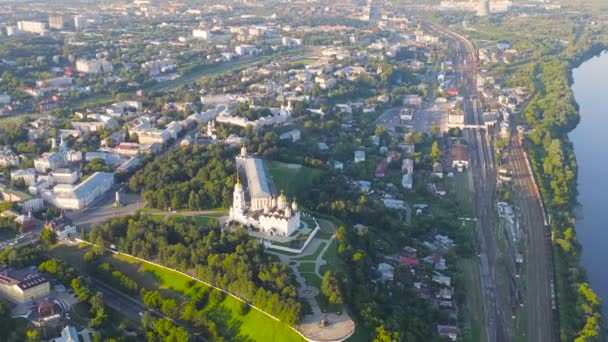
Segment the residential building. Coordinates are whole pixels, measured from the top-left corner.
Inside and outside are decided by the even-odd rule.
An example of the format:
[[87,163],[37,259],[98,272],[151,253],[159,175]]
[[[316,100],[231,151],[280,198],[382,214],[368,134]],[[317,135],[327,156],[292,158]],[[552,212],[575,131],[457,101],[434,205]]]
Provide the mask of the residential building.
[[299,38],[293,38],[284,36],[284,37],[281,38],[282,45],[287,47],[291,47],[302,46],[304,42],[303,39]]
[[20,169],[12,170],[10,173],[11,177],[11,181],[14,182],[20,179],[24,181],[27,186],[30,186],[35,183],[36,179],[36,173],[35,169],[31,168],[27,168],[29,169]]
[[59,15],[49,15],[48,19],[49,21],[49,26],[50,28],[60,30],[64,28],[64,20],[63,16]]
[[59,338],[55,338],[54,342],[79,342],[79,336],[75,327],[73,326],[68,325],[63,328],[61,332],[61,336]]
[[1,213],[0,216],[5,217],[12,218],[15,223],[25,231],[35,227],[36,223],[36,219],[32,217],[30,212],[28,215],[18,213],[13,211],[8,210]]
[[283,140],[292,140],[290,141],[295,142],[297,141],[301,138],[301,134],[300,130],[296,129],[289,131],[284,133],[280,135],[280,139]]
[[71,220],[66,217],[62,216],[54,219],[48,223],[45,224],[45,229],[48,229],[54,232],[58,240],[61,241],[73,238],[78,236],[78,231],[76,225],[73,224]]
[[85,157],[86,162],[90,162],[95,159],[102,159],[106,165],[115,165],[113,166],[120,165],[123,161],[123,160],[120,155],[104,152],[86,152]]
[[464,111],[459,109],[453,108],[448,111],[448,125],[463,125],[465,120],[464,117],[465,119]]
[[17,22],[17,29],[20,31],[38,34],[43,35],[45,34],[47,30],[46,23],[34,21],[21,21]]
[[385,207],[395,209],[405,209],[405,202],[402,200],[395,199],[391,198],[383,198],[382,201]]
[[53,170],[67,166],[67,161],[66,154],[62,152],[48,152],[43,154],[38,158],[34,159],[35,170],[40,173],[46,173]]
[[62,76],[44,80],[40,80],[36,82],[36,86],[39,87],[65,87],[69,86],[73,83],[73,79],[72,77]]
[[242,44],[244,45],[239,45],[235,47],[235,53],[240,56],[250,55],[254,55],[258,53],[259,51],[256,47],[255,45],[248,45]]
[[82,15],[77,15],[73,17],[74,25],[74,26],[76,30],[80,30],[86,28],[88,23],[88,19],[86,16]]
[[20,164],[20,160],[18,156],[11,150],[6,148],[0,152],[0,166],[19,166]]
[[382,281],[392,281],[394,278],[394,268],[392,265],[385,263],[380,263],[378,266],[378,271],[380,272]]
[[468,146],[465,140],[461,139],[457,139],[452,142],[451,147],[451,151],[452,167],[458,170],[458,172],[462,172],[464,168],[468,168],[468,158],[469,160],[468,151]]
[[1,295],[12,302],[21,303],[25,303],[30,301],[48,296],[50,292],[50,280],[37,270],[37,268],[32,266],[32,267],[20,270],[6,269],[0,270],[0,295]]
[[366,160],[365,155],[365,151],[359,150],[358,150],[354,152],[354,162],[357,163],[363,162]]
[[0,103],[5,104],[10,104],[11,102],[11,98],[9,94],[5,92],[5,93],[0,94]]
[[414,169],[414,160],[409,158],[406,158],[402,160],[402,172],[407,173],[413,173]]
[[459,328],[455,326],[439,325],[437,325],[437,329],[439,336],[448,338],[452,341],[456,341],[458,340],[458,336],[460,332]]
[[385,162],[381,162],[376,165],[375,173],[375,177],[380,178],[381,178],[385,177],[386,173],[387,165]]
[[113,70],[113,65],[108,61],[104,59],[95,59],[87,60],[81,59],[76,61],[76,71],[87,74],[111,73]]
[[195,38],[206,40],[209,40],[210,36],[211,38],[211,34],[208,30],[198,29],[194,29],[192,32],[192,36]]
[[22,210],[26,211],[27,212],[35,212],[40,210],[44,208],[44,203],[42,199],[40,198],[34,198],[21,203]]

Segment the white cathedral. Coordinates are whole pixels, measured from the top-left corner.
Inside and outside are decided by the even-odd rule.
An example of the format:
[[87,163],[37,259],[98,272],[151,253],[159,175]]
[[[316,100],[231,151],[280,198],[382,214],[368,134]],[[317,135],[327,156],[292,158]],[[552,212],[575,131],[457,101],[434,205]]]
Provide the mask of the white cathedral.
[[[245,147],[242,147],[240,155],[236,157],[237,171],[237,183],[234,190],[232,206],[229,213],[230,221],[237,222],[247,226],[252,226],[257,228],[262,232],[271,236],[290,236],[300,225],[300,214],[295,199],[290,205],[282,192],[278,197],[272,194],[263,160],[249,156]],[[241,184],[240,175],[245,175],[247,188]]]

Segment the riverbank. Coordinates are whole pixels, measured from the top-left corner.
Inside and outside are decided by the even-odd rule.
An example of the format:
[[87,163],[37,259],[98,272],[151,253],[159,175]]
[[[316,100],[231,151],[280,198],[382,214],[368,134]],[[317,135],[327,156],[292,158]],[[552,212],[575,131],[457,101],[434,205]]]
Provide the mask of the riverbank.
[[580,113],[571,89],[573,83],[572,70],[585,61],[600,53],[606,46],[599,44],[595,44],[581,51],[569,60],[563,60],[556,56],[549,57],[537,65],[539,73],[532,81],[536,86],[535,96],[524,113],[524,119],[531,130],[526,139],[526,147],[530,160],[543,200],[552,234],[552,244],[555,273],[555,289],[557,293],[557,307],[559,311],[560,337],[562,341],[571,341],[578,337],[596,338],[601,339],[602,331],[602,321],[601,306],[597,296],[588,285],[586,273],[581,263],[581,244],[577,241],[574,227],[575,219],[574,212],[577,206],[577,166],[573,148],[568,135],[580,122]]

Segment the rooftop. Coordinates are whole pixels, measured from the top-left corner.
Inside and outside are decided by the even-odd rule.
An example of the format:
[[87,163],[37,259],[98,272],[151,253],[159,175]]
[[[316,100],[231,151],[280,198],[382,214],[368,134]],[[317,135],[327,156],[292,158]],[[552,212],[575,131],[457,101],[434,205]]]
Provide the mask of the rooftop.
[[257,197],[272,196],[267,178],[266,173],[262,159],[256,158],[245,158],[245,167],[247,178],[249,190],[251,197]]
[[4,269],[0,271],[0,284],[3,284],[11,286],[15,285],[24,291],[49,281],[49,280],[34,267],[18,270],[8,269]]

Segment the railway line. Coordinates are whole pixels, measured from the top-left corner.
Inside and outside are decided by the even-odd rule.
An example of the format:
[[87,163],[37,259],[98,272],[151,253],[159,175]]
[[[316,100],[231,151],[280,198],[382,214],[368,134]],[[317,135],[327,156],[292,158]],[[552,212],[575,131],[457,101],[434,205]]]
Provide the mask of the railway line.
[[509,162],[514,174],[513,178],[520,202],[521,214],[520,218],[526,243],[526,251],[525,256],[527,268],[526,270],[527,290],[525,303],[528,321],[527,330],[528,341],[559,341],[559,334],[556,296],[555,292],[550,228],[548,227],[540,194],[529,165],[526,154],[519,138],[513,134],[511,138]]
[[[482,296],[487,341],[508,341],[514,339],[514,323],[511,317],[513,311],[523,304],[527,321],[526,336],[528,341],[540,342],[559,341],[551,245],[551,237],[540,195],[529,166],[526,154],[519,140],[512,139],[509,156],[514,173],[513,177],[517,195],[521,198],[521,213],[520,224],[524,232],[526,269],[526,288],[521,290],[514,271],[503,265],[504,258],[513,259],[513,256],[503,256],[497,244],[497,237],[492,222],[495,201],[497,173],[494,162],[492,139],[488,130],[477,128],[483,126],[482,108],[476,91],[477,62],[476,49],[467,38],[457,33],[430,23],[425,23],[426,27],[450,39],[455,45],[455,55],[454,64],[461,94],[464,99],[465,125],[471,127],[464,130],[465,136],[469,144],[469,169],[473,182],[478,229],[479,249]],[[513,265],[513,260],[509,260],[508,264]]]

